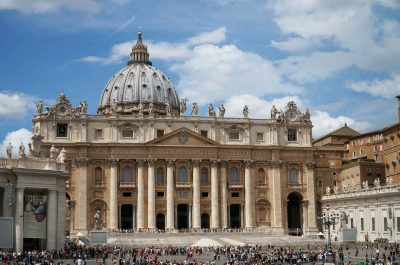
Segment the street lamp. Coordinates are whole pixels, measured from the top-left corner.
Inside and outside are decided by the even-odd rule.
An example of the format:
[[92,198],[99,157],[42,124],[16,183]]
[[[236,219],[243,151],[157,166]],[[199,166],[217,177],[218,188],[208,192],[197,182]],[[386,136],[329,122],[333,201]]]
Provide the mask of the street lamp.
[[331,232],[330,227],[333,225],[337,224],[339,220],[339,214],[337,213],[331,213],[329,212],[330,208],[328,204],[326,207],[326,211],[323,215],[318,218],[323,221],[322,222],[323,226],[328,229],[328,245],[327,260],[332,261],[333,261],[333,255],[331,239]]

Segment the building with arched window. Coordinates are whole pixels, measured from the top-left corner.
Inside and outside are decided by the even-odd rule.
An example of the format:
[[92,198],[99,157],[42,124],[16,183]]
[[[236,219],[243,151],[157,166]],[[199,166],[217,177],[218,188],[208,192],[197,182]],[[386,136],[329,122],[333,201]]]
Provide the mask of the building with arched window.
[[288,234],[294,231],[309,234],[316,232],[314,184],[314,151],[311,132],[312,128],[309,111],[302,112],[292,100],[279,112],[275,107],[262,119],[251,119],[251,106],[244,106],[243,117],[226,117],[222,106],[218,115],[211,103],[205,116],[201,114],[196,99],[190,99],[191,109],[187,111],[187,98],[180,100],[171,80],[149,61],[150,55],[139,31],[137,42],[133,45],[130,60],[108,82],[100,93],[97,115],[86,114],[86,102],[74,108],[66,95],[61,94],[53,105],[47,108],[46,112],[38,112],[33,119],[34,133],[41,138],[43,154],[48,155],[51,145],[66,149],[67,161],[71,167],[67,192],[71,200],[69,229],[72,234],[89,232],[94,226],[93,215],[99,210],[103,216],[104,226],[110,229],[160,229],[164,230],[187,229],[197,230],[202,228],[221,229],[235,228],[250,229],[262,228],[276,234]]

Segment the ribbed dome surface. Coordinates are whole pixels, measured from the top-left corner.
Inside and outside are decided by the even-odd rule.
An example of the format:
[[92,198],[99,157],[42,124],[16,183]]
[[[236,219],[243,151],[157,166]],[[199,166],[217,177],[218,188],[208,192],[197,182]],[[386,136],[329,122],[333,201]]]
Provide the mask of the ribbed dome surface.
[[142,43],[141,36],[141,32],[139,32],[137,42],[133,47],[131,55],[131,59],[128,63],[128,66],[124,67],[113,76],[106,85],[100,98],[98,112],[107,115],[113,113],[128,114],[135,113],[139,113],[140,107],[143,107],[143,114],[149,113],[151,102],[154,114],[166,114],[167,100],[172,114],[179,115],[179,99],[175,90],[170,80],[162,72],[151,65],[147,51],[147,47]]

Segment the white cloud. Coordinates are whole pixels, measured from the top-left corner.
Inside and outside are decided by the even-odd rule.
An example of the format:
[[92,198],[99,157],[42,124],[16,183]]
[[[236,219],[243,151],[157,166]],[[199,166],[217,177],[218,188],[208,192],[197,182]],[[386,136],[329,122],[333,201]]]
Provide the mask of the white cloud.
[[90,13],[98,13],[101,9],[100,4],[95,0],[87,0],[83,1],[79,0],[2,0],[0,3],[0,9],[16,10],[17,11],[25,14],[42,13],[51,13],[60,11],[61,9],[65,9],[73,11],[78,11]]
[[215,44],[220,43],[226,39],[226,27],[222,27],[218,29],[210,32],[204,32],[197,35],[188,39],[186,43],[188,44],[186,45],[196,45],[200,44],[211,43]]
[[25,147],[25,152],[27,156],[28,154],[28,143],[31,143],[31,139],[32,135],[31,131],[28,130],[24,128],[21,128],[21,129],[7,133],[6,137],[5,138],[0,145],[0,157],[6,157],[6,148],[10,142],[13,147],[13,157],[16,158],[18,157],[18,150],[21,143],[22,141]]
[[361,81],[357,82],[351,81],[346,82],[346,86],[357,92],[363,92],[368,93],[374,96],[378,96],[390,99],[396,96],[400,95],[400,74],[394,74],[391,78],[387,79],[377,79],[370,81]]
[[0,119],[13,119],[22,120],[35,109],[35,102],[36,98],[32,96],[21,93],[10,93],[3,91],[2,93],[0,90]]
[[271,47],[273,47],[279,49],[283,51],[296,52],[305,51],[310,49],[316,46],[319,41],[297,37],[293,38],[290,38],[287,40],[279,42],[277,41],[272,40],[271,43]]

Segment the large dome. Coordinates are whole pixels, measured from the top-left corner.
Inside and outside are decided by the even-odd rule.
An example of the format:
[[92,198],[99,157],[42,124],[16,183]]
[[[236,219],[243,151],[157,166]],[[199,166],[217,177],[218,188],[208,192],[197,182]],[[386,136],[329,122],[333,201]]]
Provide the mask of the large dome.
[[152,113],[162,115],[167,113],[168,104],[172,115],[179,115],[179,98],[169,78],[159,70],[153,67],[149,59],[149,54],[147,51],[147,46],[142,43],[141,32],[139,32],[137,43],[133,46],[130,60],[127,66],[118,71],[109,81],[105,87],[99,101],[98,112],[107,115],[114,113],[126,114],[139,113],[147,114]]

